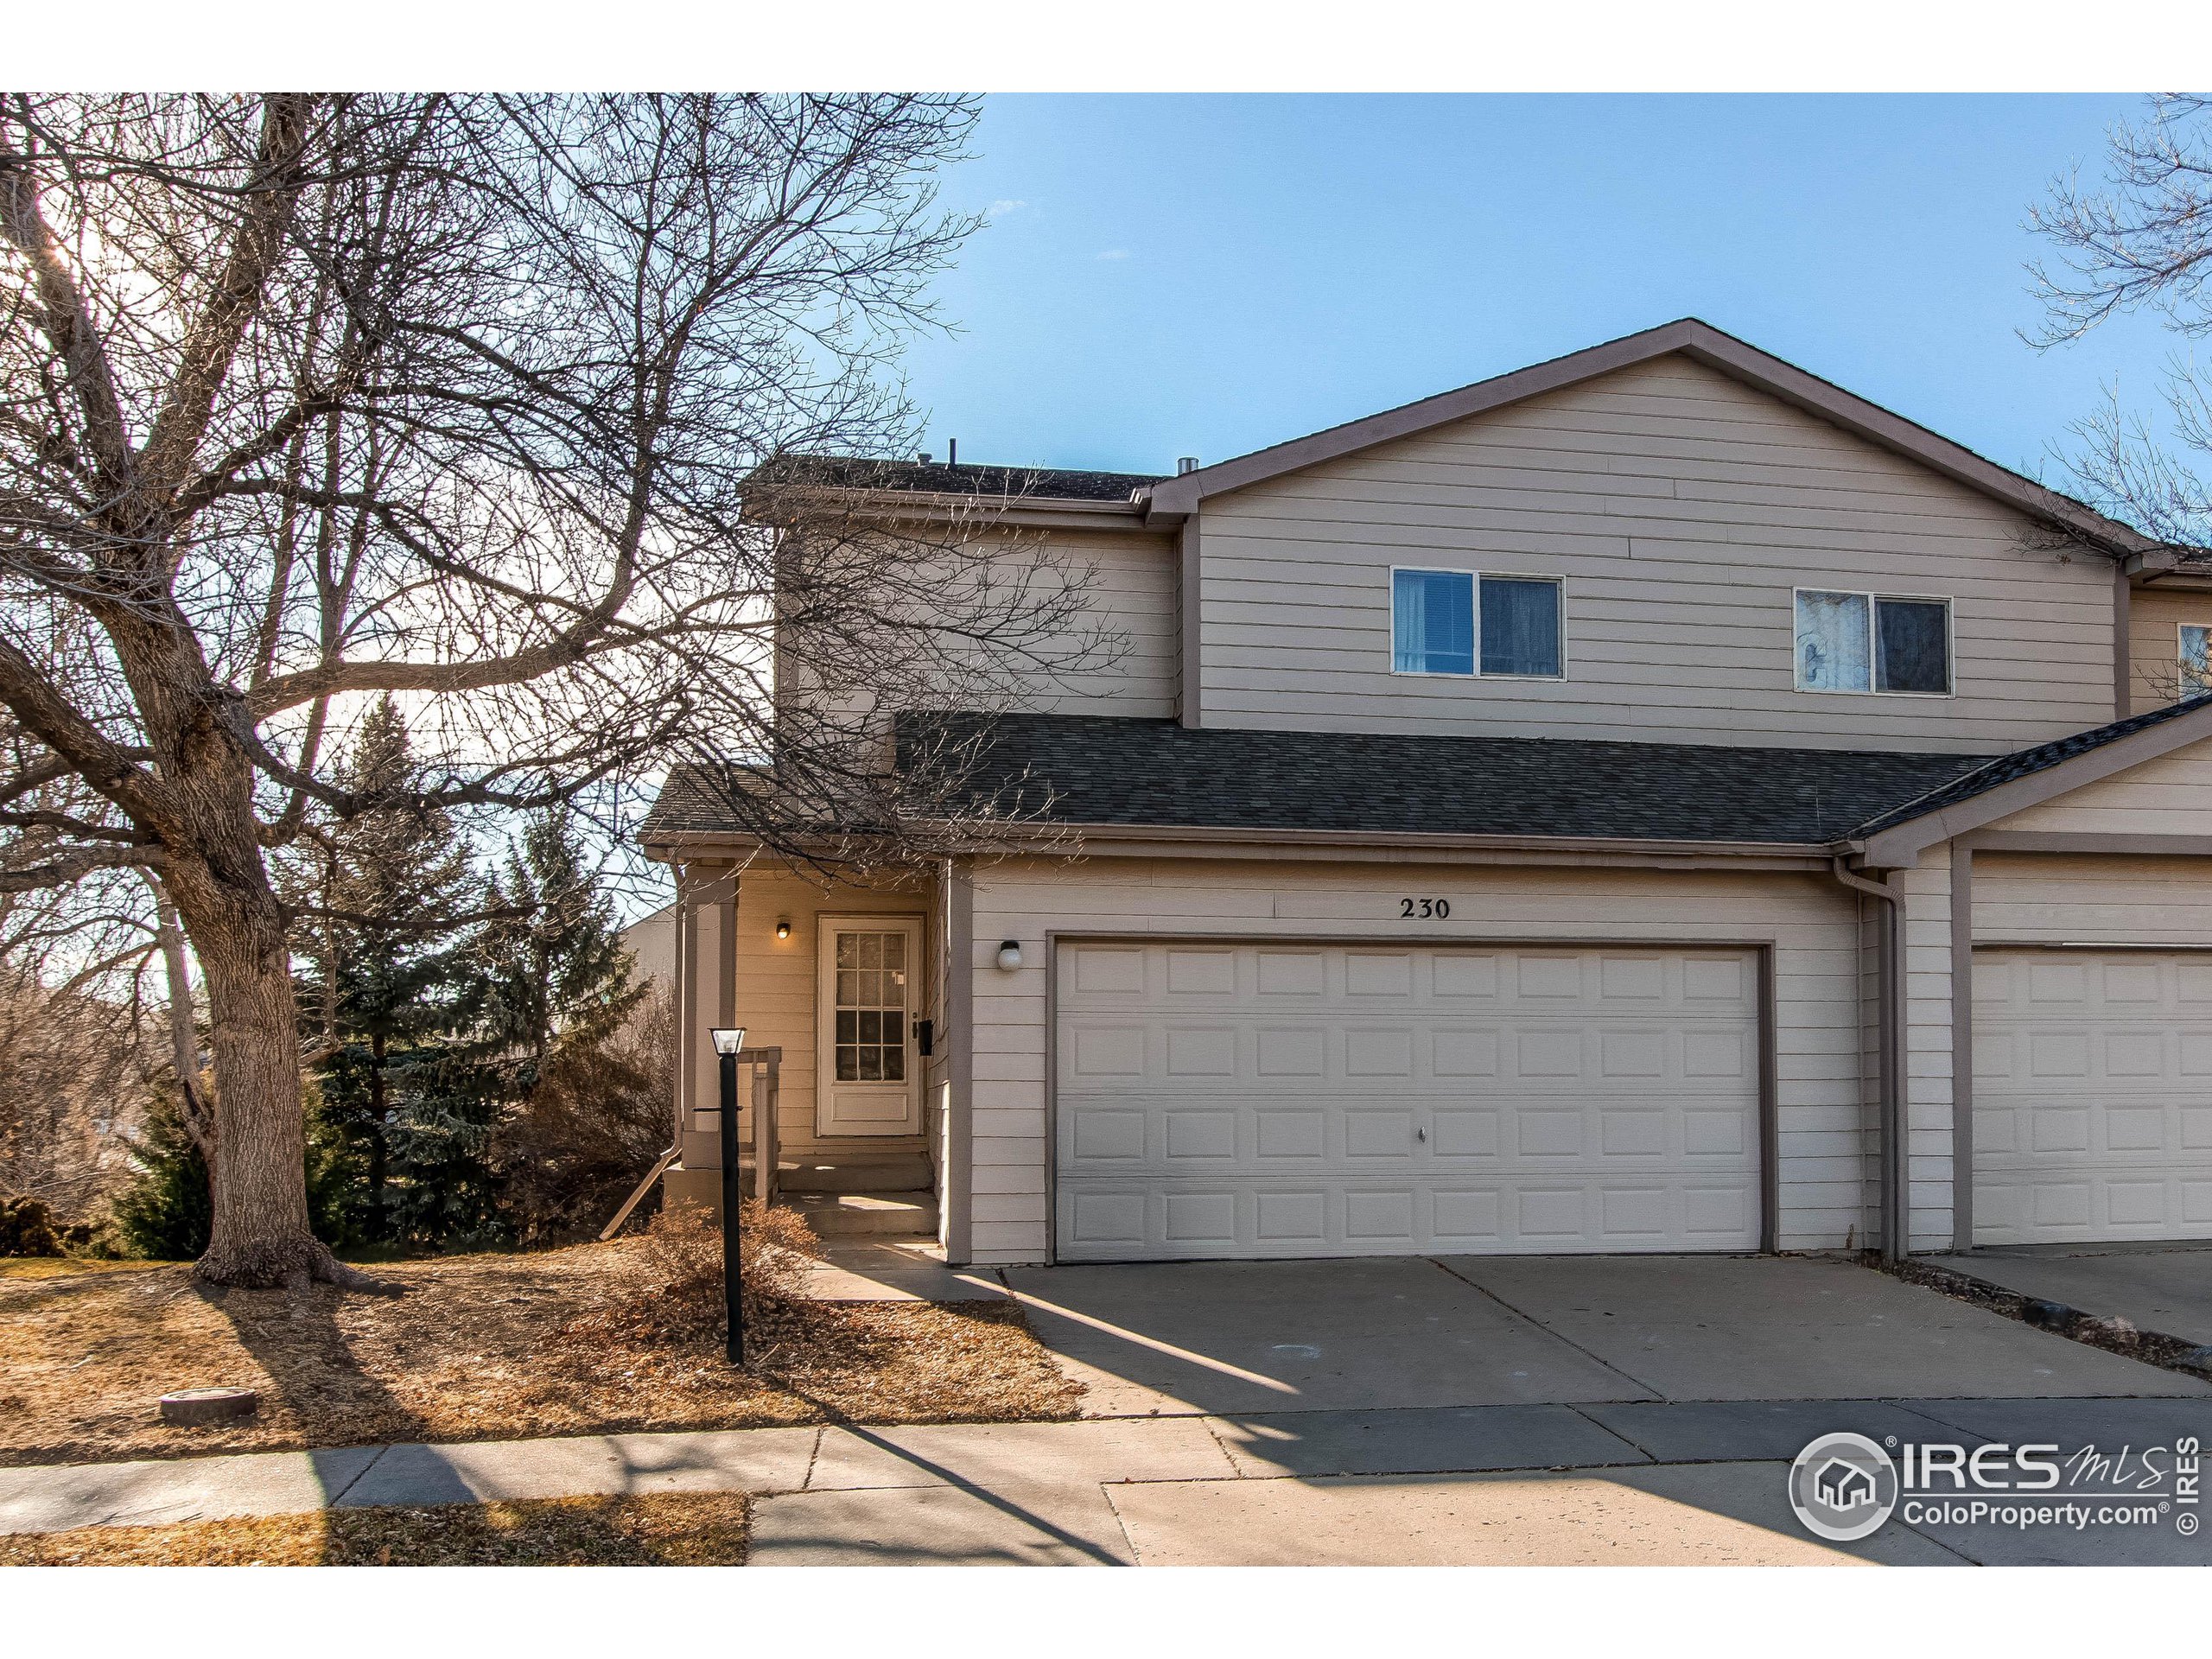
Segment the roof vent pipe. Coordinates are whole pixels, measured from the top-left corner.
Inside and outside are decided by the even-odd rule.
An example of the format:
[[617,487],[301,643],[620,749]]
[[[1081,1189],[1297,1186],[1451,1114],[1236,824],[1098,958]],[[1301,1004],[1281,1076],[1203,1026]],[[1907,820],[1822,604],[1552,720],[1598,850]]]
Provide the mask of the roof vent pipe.
[[1186,474],[1198,469],[1199,464],[1198,458],[1195,456],[1183,456],[1178,458],[1176,468],[1178,475]]
[[957,438],[948,438],[947,463],[948,467],[957,467]]

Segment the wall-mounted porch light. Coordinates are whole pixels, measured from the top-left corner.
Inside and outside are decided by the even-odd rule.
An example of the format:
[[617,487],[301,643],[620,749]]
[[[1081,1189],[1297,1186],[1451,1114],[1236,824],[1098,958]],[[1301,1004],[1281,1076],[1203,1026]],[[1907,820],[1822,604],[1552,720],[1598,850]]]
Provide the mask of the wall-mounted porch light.
[[779,918],[775,926],[775,936],[779,940],[787,940],[791,933],[791,924],[788,918]]
[[1021,948],[1018,941],[1009,939],[1002,942],[996,954],[996,965],[1002,971],[1011,971],[1020,969],[1022,962]]

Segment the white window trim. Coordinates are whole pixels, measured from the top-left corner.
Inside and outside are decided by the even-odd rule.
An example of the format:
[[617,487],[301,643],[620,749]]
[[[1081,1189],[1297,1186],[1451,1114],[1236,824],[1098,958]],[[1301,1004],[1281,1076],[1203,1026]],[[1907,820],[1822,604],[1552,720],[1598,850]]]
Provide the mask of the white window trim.
[[[1385,597],[1389,613],[1388,653],[1393,677],[1435,679],[1455,682],[1480,679],[1556,684],[1570,677],[1565,613],[1565,577],[1554,575],[1430,565],[1393,564],[1389,567],[1389,588]],[[1397,573],[1465,575],[1472,580],[1472,671],[1464,674],[1439,671],[1399,669],[1395,664],[1395,581]],[[1482,669],[1480,583],[1486,577],[1501,580],[1548,582],[1560,591],[1558,609],[1560,672],[1554,674],[1489,673]]]
[[[2183,620],[2176,624],[2176,639],[2175,658],[2177,674],[2177,701],[2186,697],[2189,677],[2192,671],[2183,646],[2183,632],[2187,629],[2194,626],[2212,635],[2212,620],[2200,621]],[[2212,691],[2212,677],[2208,677],[2205,691]]]
[[[1794,689],[1802,693],[1818,696],[1874,696],[1927,700],[1952,700],[1957,696],[1958,667],[1955,649],[1955,604],[1953,596],[1879,591],[1825,586],[1793,586],[1789,622]],[[1796,630],[1800,595],[1808,594],[1858,597],[1867,600],[1869,685],[1862,690],[1815,687],[1803,684]],[[1941,604],[1945,618],[1944,645],[1948,689],[1941,692],[1885,690],[1878,688],[1878,668],[1875,628],[1875,606],[1883,601]]]
[[[816,1065],[815,1138],[823,1140],[919,1135],[925,1132],[923,1071],[915,1025],[925,1014],[923,952],[927,939],[924,917],[910,913],[817,912],[817,922],[816,993],[814,1007]],[[905,933],[908,938],[908,998],[905,1038],[906,1077],[903,1083],[836,1083],[834,937],[839,930]],[[904,1120],[893,1127],[837,1127],[831,1124],[830,1095],[832,1089],[874,1092],[887,1096],[896,1090],[903,1099]]]

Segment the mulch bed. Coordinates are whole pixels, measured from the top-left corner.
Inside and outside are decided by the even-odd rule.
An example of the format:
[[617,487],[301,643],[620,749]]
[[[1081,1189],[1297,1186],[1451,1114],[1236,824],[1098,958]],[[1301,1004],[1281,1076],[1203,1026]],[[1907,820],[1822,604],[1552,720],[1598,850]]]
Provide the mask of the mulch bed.
[[750,1507],[741,1492],[588,1497],[410,1508],[374,1508],[148,1527],[87,1528],[57,1533],[0,1536],[0,1566],[558,1566],[742,1565],[746,1556]]
[[[188,1266],[0,1280],[0,1465],[416,1440],[453,1441],[645,1430],[702,1429],[850,1421],[875,1423],[1016,1421],[1074,1417],[1082,1388],[1064,1376],[1012,1303],[784,1303],[755,1323],[745,1372],[727,1366],[718,1331],[671,1336],[630,1313],[652,1305],[666,1264],[646,1237],[554,1251],[450,1257],[381,1266],[373,1271],[405,1294],[211,1290],[193,1282]],[[261,1392],[259,1412],[236,1424],[181,1429],[158,1422],[156,1401],[171,1389],[242,1384]]]
[[2212,1363],[2207,1363],[2206,1349],[2166,1333],[2140,1330],[2124,1319],[2096,1316],[2063,1304],[2042,1300],[1946,1267],[1910,1259],[1891,1262],[1872,1252],[1863,1258],[1866,1263],[1900,1279],[2081,1343],[2202,1380],[2212,1380]]

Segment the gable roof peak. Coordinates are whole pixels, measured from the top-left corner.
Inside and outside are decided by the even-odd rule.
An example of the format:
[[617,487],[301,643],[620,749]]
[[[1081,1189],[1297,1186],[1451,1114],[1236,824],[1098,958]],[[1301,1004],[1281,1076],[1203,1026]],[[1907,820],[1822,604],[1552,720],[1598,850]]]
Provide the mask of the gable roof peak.
[[1179,524],[1205,499],[1666,357],[1682,355],[2091,543],[2114,556],[2152,551],[2158,544],[2126,525],[1897,414],[1805,371],[1694,316],[1687,317],[1160,481],[1138,493],[1149,527]]

